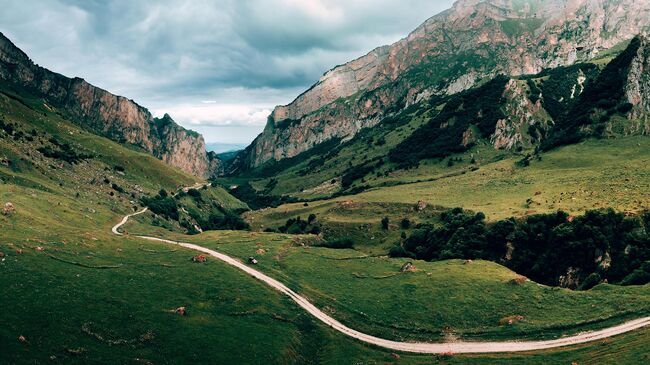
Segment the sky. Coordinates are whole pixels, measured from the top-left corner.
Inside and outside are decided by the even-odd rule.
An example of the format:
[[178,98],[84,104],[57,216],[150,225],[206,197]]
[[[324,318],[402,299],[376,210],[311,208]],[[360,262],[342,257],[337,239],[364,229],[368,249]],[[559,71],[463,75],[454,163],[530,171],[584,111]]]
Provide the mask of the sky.
[[274,106],[287,104],[319,79],[322,74],[333,67],[361,56],[379,46],[393,43],[402,38],[428,18],[452,6],[453,0],[136,0],[0,0],[0,30],[33,59],[37,64],[70,77],[80,77],[115,94],[125,96],[150,109],[156,117],[168,112],[179,124],[202,133],[208,143],[248,144],[261,132]]

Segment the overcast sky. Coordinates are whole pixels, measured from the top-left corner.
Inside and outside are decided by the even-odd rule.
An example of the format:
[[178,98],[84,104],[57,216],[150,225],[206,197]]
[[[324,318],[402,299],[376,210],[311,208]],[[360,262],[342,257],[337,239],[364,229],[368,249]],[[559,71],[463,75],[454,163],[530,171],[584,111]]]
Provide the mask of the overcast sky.
[[112,92],[133,99],[159,116],[167,112],[180,124],[203,133],[208,142],[249,143],[263,128],[267,117],[275,105],[288,103],[317,80],[328,69],[358,57],[381,45],[392,43],[402,38],[428,18],[451,6],[451,0],[140,0],[0,0],[0,30],[40,65],[70,77],[77,76]]

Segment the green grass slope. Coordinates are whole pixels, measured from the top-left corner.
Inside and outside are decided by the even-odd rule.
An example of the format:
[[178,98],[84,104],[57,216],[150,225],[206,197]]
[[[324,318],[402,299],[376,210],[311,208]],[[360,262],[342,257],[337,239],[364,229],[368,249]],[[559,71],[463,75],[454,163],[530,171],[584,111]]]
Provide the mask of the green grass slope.
[[[124,215],[139,208],[138,198],[165,190],[170,191],[199,182],[149,156],[79,129],[39,101],[4,89],[0,99],[0,115],[6,124],[0,137],[0,203],[12,202],[16,211],[0,217],[0,307],[4,309],[0,322],[0,364],[179,364],[188,363],[239,364],[463,364],[504,364],[564,362],[601,363],[613,360],[612,354],[624,352],[615,358],[622,364],[638,364],[648,359],[648,331],[641,331],[598,343],[562,350],[520,355],[462,356],[423,356],[399,354],[400,359],[389,352],[352,341],[315,322],[289,300],[245,275],[210,259],[205,265],[190,262],[194,252],[110,234],[110,229]],[[417,272],[394,275],[403,261],[377,257],[347,260],[359,252],[297,247],[292,236],[251,232],[213,232],[187,238],[162,227],[145,226],[149,217],[126,228],[133,233],[144,230],[212,246],[238,257],[248,257],[263,249],[260,268],[283,280],[340,319],[359,329],[393,338],[444,338],[451,335],[466,338],[554,337],[561,333],[605,326],[647,312],[647,287],[621,288],[602,286],[588,293],[574,293],[542,287],[532,283],[516,286],[506,283],[515,275],[501,267],[483,262],[416,263]],[[202,199],[216,201],[230,209],[245,206],[219,189],[201,192]],[[499,320],[512,315],[525,317],[512,325],[499,326]],[[365,214],[368,218],[384,208],[371,205]],[[183,195],[181,207],[189,207],[196,202]],[[172,313],[177,307],[187,307],[187,317]]]

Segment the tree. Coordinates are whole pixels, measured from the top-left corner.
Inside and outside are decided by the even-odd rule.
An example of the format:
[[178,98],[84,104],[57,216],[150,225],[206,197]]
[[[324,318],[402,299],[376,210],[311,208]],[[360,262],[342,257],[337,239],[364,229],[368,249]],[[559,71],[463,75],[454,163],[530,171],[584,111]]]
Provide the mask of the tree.
[[389,225],[390,221],[389,217],[384,217],[381,221],[381,223],[382,229],[387,230],[389,229]]

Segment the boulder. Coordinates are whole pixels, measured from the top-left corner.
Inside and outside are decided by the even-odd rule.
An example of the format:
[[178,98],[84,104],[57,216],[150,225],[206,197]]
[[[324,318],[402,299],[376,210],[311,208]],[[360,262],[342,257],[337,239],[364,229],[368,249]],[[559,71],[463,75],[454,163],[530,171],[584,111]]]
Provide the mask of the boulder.
[[7,216],[16,212],[15,207],[12,202],[6,202],[4,206],[2,212],[3,215]]

